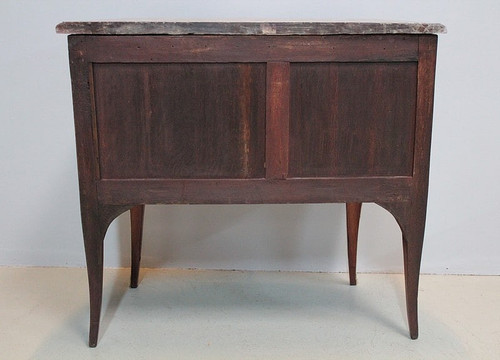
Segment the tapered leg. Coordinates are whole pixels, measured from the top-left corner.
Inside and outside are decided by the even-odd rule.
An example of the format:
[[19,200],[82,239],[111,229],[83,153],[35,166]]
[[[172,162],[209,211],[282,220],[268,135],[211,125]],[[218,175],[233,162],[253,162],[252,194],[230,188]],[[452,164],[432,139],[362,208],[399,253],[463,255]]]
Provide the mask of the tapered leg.
[[399,225],[402,231],[403,254],[404,260],[404,273],[407,313],[410,335],[411,339],[418,339],[418,294],[419,278],[425,226],[426,209],[425,208],[425,198],[417,198],[414,202],[400,203],[378,203],[393,214]]
[[415,236],[415,234],[406,234],[403,238],[404,269],[405,273],[405,286],[406,298],[407,314],[411,339],[418,339],[418,291],[420,267],[423,241],[423,236]]
[[90,320],[89,343],[89,347],[95,347],[97,344],[99,328],[100,317],[102,298],[103,276],[103,240],[104,236],[101,231],[101,227],[97,219],[83,218],[83,230],[89,287],[90,307]]
[[407,313],[410,335],[411,339],[418,339],[418,293],[419,279],[425,224],[425,207],[414,206],[405,211],[406,218],[403,222],[402,231],[403,236],[402,239],[403,246],[404,268],[405,286]]
[[141,256],[142,240],[143,229],[144,215],[145,205],[139,205],[130,209],[131,231],[131,269],[130,288],[137,288],[138,284],[138,280],[140,265]]
[[112,220],[122,213],[130,208],[129,206],[120,206],[98,205],[94,202],[90,201],[82,203],[82,224],[89,286],[90,304],[90,318],[89,341],[89,346],[94,348],[97,344],[99,331],[100,316],[102,300],[103,280],[103,248],[104,238],[107,229]]
[[350,285],[356,285],[356,266],[357,250],[358,236],[359,224],[361,208],[362,203],[346,203],[347,232],[348,248],[348,261],[349,271]]

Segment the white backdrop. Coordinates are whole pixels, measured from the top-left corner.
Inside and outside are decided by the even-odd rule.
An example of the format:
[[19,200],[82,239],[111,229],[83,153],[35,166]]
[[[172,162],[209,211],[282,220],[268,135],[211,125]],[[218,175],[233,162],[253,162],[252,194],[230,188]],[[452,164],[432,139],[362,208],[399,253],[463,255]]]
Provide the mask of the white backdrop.
[[[70,82],[65,35],[55,35],[54,27],[59,21],[151,18],[175,21],[315,21],[374,20],[440,22],[448,26],[448,34],[439,37],[433,141],[427,225],[422,268],[423,272],[440,273],[500,274],[500,191],[498,185],[500,174],[500,89],[499,85],[500,39],[497,24],[500,14],[499,1],[419,1],[381,0],[359,1],[283,1],[261,0],[245,1],[215,0],[133,1],[1,0],[0,5],[1,48],[0,119],[0,265],[84,266],[84,257],[80,221]],[[151,267],[178,267],[281,270],[346,271],[345,218],[343,204],[318,205],[150,206],[146,209],[143,265]],[[401,235],[396,223],[388,213],[374,205],[365,205],[361,221],[358,267],[360,271],[402,272]],[[106,237],[106,267],[127,266],[129,257],[128,218],[125,214],[112,224]]]

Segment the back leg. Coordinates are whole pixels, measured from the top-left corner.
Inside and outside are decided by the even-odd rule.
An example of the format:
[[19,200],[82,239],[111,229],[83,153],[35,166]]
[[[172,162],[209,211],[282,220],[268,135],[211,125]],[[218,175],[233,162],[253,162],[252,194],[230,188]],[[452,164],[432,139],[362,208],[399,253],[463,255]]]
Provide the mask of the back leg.
[[139,205],[130,209],[131,231],[131,269],[130,288],[137,288],[138,284],[138,280],[140,267],[141,254],[142,242],[143,228],[145,205]]
[[346,203],[347,232],[348,248],[348,261],[349,271],[350,285],[356,285],[356,267],[357,251],[358,235],[360,216],[361,209],[362,203]]

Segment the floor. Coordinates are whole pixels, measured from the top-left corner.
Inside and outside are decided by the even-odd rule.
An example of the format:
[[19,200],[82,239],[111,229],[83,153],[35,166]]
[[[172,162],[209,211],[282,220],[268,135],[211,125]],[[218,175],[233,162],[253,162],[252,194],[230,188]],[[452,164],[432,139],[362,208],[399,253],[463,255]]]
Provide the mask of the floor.
[[106,269],[105,274],[104,297],[99,345],[93,349],[87,347],[88,325],[88,302],[86,274],[84,269],[64,268],[0,268],[0,359],[66,359],[365,359],[500,359],[500,276],[448,276],[422,275],[419,295],[420,339],[409,340],[405,315],[403,277],[398,274],[359,274],[357,287],[348,286],[347,274],[187,270],[142,270],[140,288],[128,289],[128,269]]

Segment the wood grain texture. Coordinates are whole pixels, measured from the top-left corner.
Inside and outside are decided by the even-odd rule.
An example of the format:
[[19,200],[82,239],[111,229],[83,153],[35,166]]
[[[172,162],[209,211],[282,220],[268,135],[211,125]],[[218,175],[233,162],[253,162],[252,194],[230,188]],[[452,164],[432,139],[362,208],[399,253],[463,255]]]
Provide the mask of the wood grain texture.
[[282,179],[286,178],[288,174],[289,154],[289,136],[290,86],[290,67],[289,63],[276,63],[272,62],[267,64],[267,95],[266,128],[266,178],[271,179]]
[[265,146],[265,99],[266,69],[264,64],[94,64],[94,79],[100,161],[100,171],[102,179],[125,178],[255,178],[264,177]]
[[97,183],[100,201],[104,203],[128,205],[137,203],[154,204],[200,204],[207,203],[211,204],[282,203],[316,203],[339,202],[371,202],[388,200],[399,201],[405,201],[409,200],[412,183],[412,178],[339,178],[272,180],[264,179],[237,179],[147,180],[102,180]]
[[315,36],[288,36],[284,37],[262,36],[111,36],[96,36],[70,35],[81,40],[79,45],[75,43],[75,52],[81,51],[85,53],[85,58],[92,62],[101,63],[189,63],[268,62],[308,62],[341,61],[355,62],[364,61],[416,61],[418,57],[418,35],[359,35]]
[[290,165],[289,177],[377,176],[410,176],[413,172],[413,155],[416,101],[416,81],[417,63],[413,62],[398,63],[295,63],[291,65]]
[[436,35],[248,36],[69,36],[69,42],[83,231],[90,290],[90,319],[89,346],[97,345],[102,294],[103,242],[108,225],[120,214],[132,208],[132,263],[131,286],[137,285],[144,204],[318,203],[346,201],[351,284],[355,281],[357,234],[361,202],[376,202],[393,214],[402,230],[408,319],[411,339],[418,336],[417,302],[419,273],[425,223],[429,168],[436,47]]
[[[100,215],[100,207],[97,197],[97,191],[95,181],[98,175],[97,156],[96,152],[92,113],[91,96],[89,84],[90,74],[90,64],[77,52],[69,51],[72,84],[74,115],[80,195],[81,218],[89,286],[90,314],[89,339],[89,347],[95,347],[97,343],[102,299],[103,253],[103,246],[104,232]],[[69,38],[69,49],[81,40]]]
[[410,202],[377,202],[383,207],[393,214],[401,228],[403,246],[406,300],[407,313],[411,339],[417,339],[419,334],[418,325],[418,295],[419,277],[425,228],[428,188],[430,151],[432,126],[435,69],[436,63],[437,36],[427,35],[419,37],[419,55],[417,79],[417,101],[414,167]]
[[420,268],[425,228],[428,190],[430,155],[433,109],[434,89],[437,43],[437,35],[427,35],[419,37],[419,51],[417,101],[417,118],[415,147],[414,186],[415,190],[412,201],[412,206],[409,211],[409,218],[407,228],[403,233],[403,245],[405,260],[405,276],[407,311],[410,330],[410,336],[413,340],[418,338],[418,292]]

